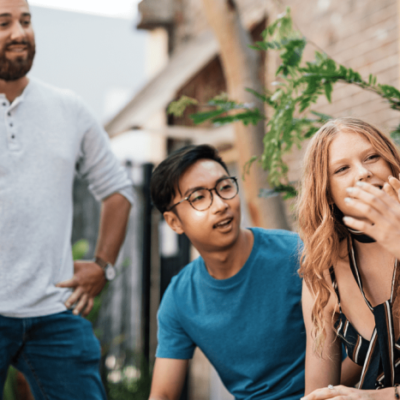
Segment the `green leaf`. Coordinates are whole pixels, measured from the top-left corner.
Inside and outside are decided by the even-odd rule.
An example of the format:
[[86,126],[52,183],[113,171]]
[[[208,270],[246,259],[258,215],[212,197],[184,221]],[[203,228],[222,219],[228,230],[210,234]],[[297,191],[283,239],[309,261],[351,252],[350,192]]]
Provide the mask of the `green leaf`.
[[213,118],[212,121],[213,123],[221,125],[235,122],[240,121],[247,125],[251,124],[256,125],[260,121],[265,119],[265,115],[264,117],[257,108],[253,110],[249,110],[241,113],[236,113],[236,114],[219,117]]
[[400,146],[400,123],[391,133],[390,131],[390,135],[393,140],[396,144],[398,146]]
[[198,103],[199,102],[195,99],[184,95],[181,98],[176,101],[171,102],[168,107],[167,109],[167,113],[173,115],[177,117],[181,117],[185,111],[188,106],[193,105],[197,105]]
[[326,97],[331,104],[331,96],[333,89],[331,82],[327,82],[324,84],[324,88]]
[[16,400],[19,398],[17,388],[17,370],[12,367],[9,367],[6,378],[3,394],[3,400]]
[[73,244],[72,249],[73,260],[77,260],[82,259],[88,252],[90,247],[88,241],[84,239],[81,239]]
[[243,167],[242,180],[245,181],[245,176],[250,174],[250,169],[253,164],[257,159],[257,156],[252,156],[244,165]]
[[196,114],[192,114],[189,116],[193,121],[196,124],[200,124],[204,122],[212,119],[226,112],[224,109],[218,109],[210,111],[197,113]]
[[332,119],[332,117],[326,114],[325,114],[311,110],[310,113],[320,118],[319,119],[319,120],[324,123]]
[[251,93],[256,97],[266,103],[270,100],[269,99],[266,94],[262,94],[250,88],[246,88],[245,90],[250,93]]

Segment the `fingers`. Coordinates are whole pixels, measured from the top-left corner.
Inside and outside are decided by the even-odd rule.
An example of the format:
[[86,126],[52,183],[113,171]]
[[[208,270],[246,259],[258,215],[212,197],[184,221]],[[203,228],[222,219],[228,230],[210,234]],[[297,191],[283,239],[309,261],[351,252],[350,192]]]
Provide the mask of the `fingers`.
[[356,187],[347,188],[347,192],[349,197],[344,200],[356,210],[361,211],[370,220],[375,222],[374,217],[384,216],[389,219],[393,219],[393,217],[400,218],[400,206],[398,200],[396,200],[391,196],[387,194],[386,190],[381,190],[369,184],[362,182],[358,182]]
[[300,400],[324,400],[328,399],[335,400],[347,400],[366,399],[370,399],[370,397],[364,397],[363,394],[367,394],[366,391],[362,391],[357,389],[347,387],[342,385],[335,386],[331,386],[327,388],[318,389],[306,396]]
[[348,197],[344,199],[347,205],[354,209],[355,212],[360,213],[369,220],[375,223],[384,215],[388,213],[387,207],[379,205],[376,205],[376,201],[374,201],[375,207],[367,203],[368,200],[364,198],[362,201],[357,199]]
[[78,302],[73,311],[74,314],[77,315],[81,314],[84,309],[85,309],[89,300],[89,298],[88,294],[84,293],[85,294],[82,294]]
[[374,226],[365,222],[351,217],[345,216],[343,219],[343,221],[348,227],[357,231],[360,231],[374,238]]
[[78,287],[78,288],[74,290],[74,291],[65,303],[66,308],[70,308],[79,300],[83,293],[84,292],[82,287]]
[[94,301],[92,297],[87,293],[86,293],[82,287],[78,287],[65,302],[65,306],[70,309],[75,304],[76,304],[73,311],[75,315],[81,314],[84,316],[88,315],[93,307]]
[[65,288],[73,288],[78,286],[78,283],[74,276],[73,278],[69,279],[70,280],[63,281],[55,285],[56,287]]
[[363,182],[357,182],[355,187],[348,188],[347,192],[350,197],[361,200],[377,209],[383,210],[398,204],[398,201],[395,201],[385,190],[381,190],[373,185]]
[[334,389],[326,388],[318,389],[304,397],[300,400],[315,400],[338,399],[340,394],[339,390],[334,387],[332,388]]
[[390,196],[395,200],[398,200],[398,196],[396,192],[392,186],[388,183],[385,183],[383,187],[383,190]]
[[[392,176],[390,176],[388,180],[389,180],[389,184],[390,184],[393,190],[397,195],[397,200],[400,201],[400,181],[394,177]],[[399,177],[400,179],[400,174]]]
[[85,317],[89,314],[92,309],[94,304],[94,300],[93,298],[89,298],[89,301],[88,299],[87,305],[82,314]]

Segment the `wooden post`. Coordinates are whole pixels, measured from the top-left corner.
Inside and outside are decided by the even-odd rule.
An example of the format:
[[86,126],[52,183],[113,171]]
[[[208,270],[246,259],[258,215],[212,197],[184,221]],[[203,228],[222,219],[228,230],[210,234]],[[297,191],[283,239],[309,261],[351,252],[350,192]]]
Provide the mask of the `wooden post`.
[[[244,89],[249,88],[259,91],[264,91],[258,77],[258,70],[259,60],[258,53],[248,47],[251,43],[250,36],[241,23],[239,13],[234,0],[203,0],[204,8],[208,21],[214,32],[220,46],[220,54],[227,82],[229,98],[244,103],[252,103],[263,111],[264,104]],[[244,183],[246,199],[254,225],[274,229],[289,229],[281,197],[259,198],[260,188],[267,188],[267,174],[258,164],[251,166],[250,175],[247,175]],[[241,169],[252,156],[260,156],[263,152],[263,140],[265,132],[265,123],[261,122],[256,126],[245,126],[241,123],[235,123],[235,130],[236,146],[239,151],[239,164]]]

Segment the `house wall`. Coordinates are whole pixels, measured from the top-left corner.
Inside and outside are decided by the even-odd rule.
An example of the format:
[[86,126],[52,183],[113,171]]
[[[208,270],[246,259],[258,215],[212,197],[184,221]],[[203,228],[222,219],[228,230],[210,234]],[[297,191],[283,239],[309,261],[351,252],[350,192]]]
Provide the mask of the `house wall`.
[[[398,0],[346,0],[342,1],[324,0],[282,0],[277,3],[264,0],[236,0],[244,20],[254,15],[264,15],[272,19],[287,6],[291,7],[294,21],[299,30],[311,41],[338,62],[359,72],[366,79],[370,73],[378,75],[378,82],[399,87],[399,26]],[[315,109],[333,116],[356,116],[362,118],[388,132],[398,123],[399,117],[398,112],[389,109],[385,103],[377,96],[352,86],[339,84],[334,91],[331,105],[324,99],[320,100]],[[174,25],[174,35],[170,38],[174,52],[183,43],[209,28],[203,11],[202,0],[175,0],[179,6],[177,6],[179,17]],[[315,48],[310,47],[306,52],[306,56],[311,59]],[[268,64],[273,70],[280,61],[276,60],[275,65]]]
[[[209,28],[203,8],[203,4],[202,0],[175,0],[175,11],[176,9],[175,21],[173,27],[173,33],[171,38],[172,42],[171,46],[174,51],[178,50],[181,45]],[[246,15],[255,19],[261,19],[260,14],[264,14],[266,9],[264,5],[268,2],[264,0],[236,0],[238,6],[242,15]]]
[[[336,61],[359,72],[365,80],[371,72],[376,75],[379,83],[388,84],[399,88],[399,17],[398,0],[350,0],[342,1],[320,0],[305,1],[291,0],[283,2],[292,7],[292,15],[296,24],[303,34]],[[398,111],[391,110],[385,102],[378,96],[353,86],[344,84],[337,84],[332,95],[332,104],[322,97],[314,109],[334,117],[351,116],[363,119],[375,125],[387,134],[400,122],[400,115]],[[290,180],[296,180],[300,178],[303,151],[295,153],[288,157],[291,167]],[[309,59],[313,56],[314,48],[309,48],[306,54]]]

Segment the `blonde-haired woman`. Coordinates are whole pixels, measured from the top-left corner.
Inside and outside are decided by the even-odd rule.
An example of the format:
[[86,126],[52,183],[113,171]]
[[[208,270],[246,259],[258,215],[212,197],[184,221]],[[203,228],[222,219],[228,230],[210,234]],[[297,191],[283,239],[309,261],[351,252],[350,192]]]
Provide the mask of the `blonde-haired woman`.
[[[378,130],[366,122],[351,117],[329,121],[315,135],[311,141],[305,159],[305,169],[298,207],[300,231],[304,246],[299,274],[304,278],[303,291],[303,311],[307,334],[306,371],[306,400],[339,399],[353,400],[358,399],[400,399],[400,390],[396,386],[400,381],[400,292],[398,282],[400,271],[397,261],[400,257],[400,183],[398,179],[400,171],[400,157],[393,143]],[[341,344],[346,348],[359,389],[339,385],[341,377]]]

